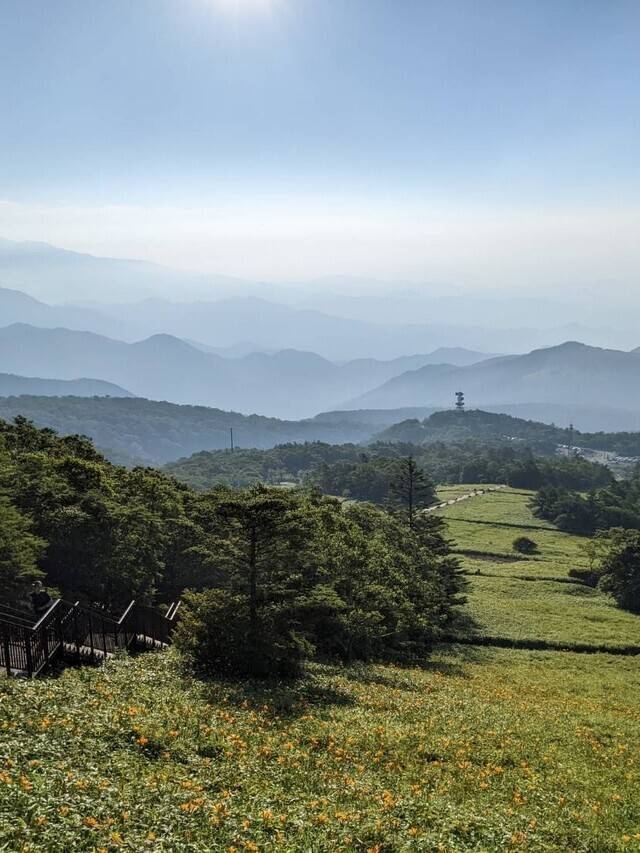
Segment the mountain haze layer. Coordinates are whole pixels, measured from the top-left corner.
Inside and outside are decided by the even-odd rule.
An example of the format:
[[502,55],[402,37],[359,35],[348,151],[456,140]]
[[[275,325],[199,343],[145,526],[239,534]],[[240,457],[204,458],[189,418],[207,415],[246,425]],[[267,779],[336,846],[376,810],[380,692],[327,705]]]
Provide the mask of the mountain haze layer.
[[0,373],[0,397],[18,396],[22,395],[91,397],[95,396],[128,397],[133,396],[130,392],[112,383],[98,380],[84,378],[73,380],[44,379],[36,377],[27,377],[10,374]]
[[[638,345],[635,336],[639,309],[606,304],[595,314],[580,301],[514,297],[506,293],[464,293],[453,287],[337,277],[288,285],[179,271],[140,260],[97,257],[42,243],[0,240],[0,286],[14,291],[12,299],[0,290],[0,324],[20,322],[90,331],[131,342],[154,334],[167,333],[222,350],[248,341],[252,350],[271,351],[289,348],[313,351],[332,361],[374,357],[387,360],[411,353],[423,353],[439,347],[464,346],[478,351],[517,352],[558,344],[567,339],[579,339],[593,345],[627,348]],[[16,305],[15,290],[31,294],[31,304]],[[35,305],[32,296],[42,301]]]
[[462,390],[473,407],[502,403],[546,403],[618,408],[629,411],[639,411],[640,403],[635,392],[640,380],[640,355],[636,352],[601,349],[574,342],[568,342],[560,346],[537,350],[525,355],[495,358],[469,367],[458,367],[443,365],[427,366],[391,379],[378,388],[348,402],[343,408],[361,408],[365,407],[394,408],[413,405],[437,406],[451,403],[454,391]]
[[[0,328],[0,366],[4,371],[24,375],[69,380],[78,378],[78,372],[126,387],[137,396],[183,404],[196,404],[237,411],[289,418],[311,417],[319,411],[336,407],[346,397],[368,390],[409,369],[439,360],[440,354],[411,356],[390,361],[364,359],[337,365],[311,352],[284,350],[272,354],[256,353],[231,359],[207,352],[171,335],[159,334],[131,344],[91,333],[59,328],[49,329],[20,324]],[[474,361],[482,355],[458,349],[448,354],[464,362]]]

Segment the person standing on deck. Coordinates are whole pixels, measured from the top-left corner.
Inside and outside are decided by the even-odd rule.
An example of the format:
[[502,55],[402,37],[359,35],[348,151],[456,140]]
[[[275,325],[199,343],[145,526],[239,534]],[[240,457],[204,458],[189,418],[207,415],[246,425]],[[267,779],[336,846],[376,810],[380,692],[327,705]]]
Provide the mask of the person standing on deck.
[[31,604],[34,612],[38,617],[44,615],[51,605],[52,601],[51,597],[47,591],[45,590],[41,581],[35,581],[32,586],[32,591],[30,595]]

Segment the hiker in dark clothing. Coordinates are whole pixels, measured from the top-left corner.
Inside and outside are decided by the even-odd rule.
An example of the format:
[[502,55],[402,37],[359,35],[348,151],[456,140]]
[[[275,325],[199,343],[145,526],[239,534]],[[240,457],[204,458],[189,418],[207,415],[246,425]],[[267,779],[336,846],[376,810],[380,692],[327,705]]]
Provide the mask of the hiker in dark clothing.
[[37,616],[42,616],[49,608],[51,606],[52,600],[49,594],[43,587],[42,582],[37,581],[32,584],[32,591],[30,595],[31,604],[34,612]]

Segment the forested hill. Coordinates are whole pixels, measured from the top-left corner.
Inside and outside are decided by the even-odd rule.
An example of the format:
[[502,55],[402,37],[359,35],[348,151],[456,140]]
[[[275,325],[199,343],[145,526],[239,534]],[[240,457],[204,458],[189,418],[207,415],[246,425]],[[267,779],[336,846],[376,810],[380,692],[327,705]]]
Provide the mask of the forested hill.
[[418,445],[438,441],[457,441],[467,439],[515,440],[525,442],[533,449],[542,453],[552,453],[558,445],[572,445],[614,452],[624,456],[640,456],[640,432],[589,433],[549,424],[517,418],[509,415],[475,410],[461,412],[450,410],[437,412],[424,420],[410,419],[394,425],[377,434],[376,439],[385,442],[410,442]]
[[234,441],[238,447],[269,448],[285,442],[325,441],[332,443],[367,441],[376,429],[358,422],[288,421],[256,415],[249,416],[207,407],[180,405],[137,398],[12,396],[0,399],[0,418],[10,421],[20,414],[41,427],[51,427],[61,434],[79,434],[88,436],[111,461],[127,465],[136,464],[157,465],[188,456],[201,450],[229,448],[230,443],[230,428],[234,430]]
[[437,483],[504,483],[520,488],[537,488],[548,486],[586,490],[611,484],[613,478],[609,469],[577,457],[533,456],[527,444],[474,439],[454,442],[434,442],[420,446],[404,443],[375,443],[365,447],[353,444],[333,445],[320,442],[280,445],[268,450],[205,451],[167,465],[165,471],[197,490],[206,490],[218,485],[247,486],[258,482],[273,484],[291,481],[315,486],[327,494],[384,503],[390,498],[389,489],[397,474],[400,461],[411,456],[430,479]]

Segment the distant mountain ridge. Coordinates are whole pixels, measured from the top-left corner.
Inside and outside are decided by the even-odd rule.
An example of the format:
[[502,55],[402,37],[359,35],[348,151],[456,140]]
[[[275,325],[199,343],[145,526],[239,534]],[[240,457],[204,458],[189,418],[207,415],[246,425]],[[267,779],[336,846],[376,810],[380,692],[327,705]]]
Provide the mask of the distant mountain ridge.
[[133,397],[130,392],[112,383],[86,378],[71,380],[44,379],[36,377],[27,377],[10,374],[0,373],[0,397],[5,397],[26,395],[47,396],[68,396],[87,397],[100,396],[123,397]]
[[[137,396],[183,404],[207,405],[222,409],[296,419],[315,415],[320,410],[333,408],[348,395],[368,390],[416,365],[429,364],[441,357],[429,354],[405,357],[387,362],[374,359],[364,359],[337,365],[314,353],[292,350],[282,350],[271,355],[257,353],[230,359],[197,348],[183,340],[167,334],[158,334],[131,344],[89,332],[57,328],[49,329],[20,324],[0,328],[0,370],[26,376],[44,376],[54,379],[76,379],[79,372],[125,387]],[[449,353],[465,362],[475,361],[481,354],[459,349]]]
[[[192,274],[139,260],[96,257],[41,243],[17,242],[0,239],[0,285],[10,290],[0,290],[0,324],[18,322],[88,331],[131,342],[162,332],[193,341],[220,354],[247,341],[255,351],[270,352],[284,348],[314,351],[325,358],[341,361],[373,357],[388,360],[410,353],[421,353],[462,344],[475,351],[523,352],[537,347],[555,345],[569,338],[578,338],[599,346],[635,346],[635,332],[610,328],[592,329],[578,322],[586,317],[571,314],[565,306],[559,316],[547,300],[468,296],[454,292],[436,296],[427,285],[415,296],[386,283],[384,293],[336,294],[327,301],[307,281],[290,287],[217,275]],[[31,304],[16,305],[15,292],[31,293]],[[559,317],[557,328],[548,328],[547,317]],[[632,331],[637,317],[631,310],[628,321]],[[609,313],[601,319],[604,324],[614,322]],[[57,298],[66,304],[46,305]],[[187,301],[176,301],[176,294],[182,294]],[[35,305],[33,296],[45,301]],[[403,311],[395,310],[402,301]]]
[[500,404],[566,404],[614,408],[636,412],[640,411],[640,401],[634,391],[640,381],[640,360],[637,353],[595,348],[576,342],[568,342],[558,346],[537,350],[525,355],[494,358],[468,367],[440,366],[426,366],[390,379],[378,388],[345,403],[341,408],[395,408],[420,405],[429,406],[451,405],[455,391],[462,390],[473,407],[494,407]]

